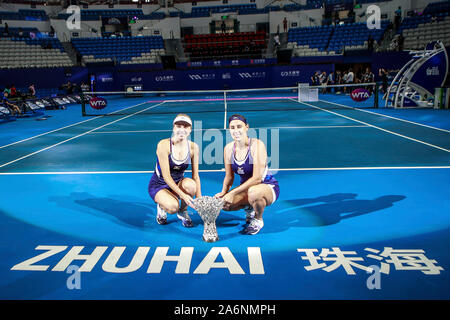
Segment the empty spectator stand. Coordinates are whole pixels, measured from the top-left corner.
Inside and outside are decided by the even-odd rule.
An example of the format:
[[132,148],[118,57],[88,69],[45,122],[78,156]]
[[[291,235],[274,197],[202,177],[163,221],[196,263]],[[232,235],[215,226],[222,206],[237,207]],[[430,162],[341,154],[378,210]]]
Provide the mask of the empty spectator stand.
[[450,1],[443,1],[439,2],[434,2],[427,5],[422,14],[415,16],[404,18],[397,32],[398,34],[402,34],[404,38],[404,49],[423,49],[425,45],[431,41],[441,40],[446,46],[450,46]]
[[232,5],[212,6],[192,7],[191,12],[172,12],[170,16],[179,16],[182,18],[187,18],[208,17],[214,13],[226,13],[235,12],[240,15],[259,14],[267,14],[271,11],[279,11],[282,9],[278,6],[267,6],[263,8],[257,8],[256,4],[242,4],[240,5]]
[[370,35],[379,44],[389,24],[389,20],[382,20],[381,23],[380,29],[368,29],[365,22],[358,23],[346,24],[335,26],[327,51],[336,51],[337,53],[341,52],[346,49],[363,49],[367,48],[367,41]]
[[85,63],[112,61],[116,60],[118,62],[122,64],[141,63],[155,63],[159,56],[165,53],[164,42],[161,36],[146,36],[128,37],[119,37],[115,38],[111,37],[79,38],[72,39],[72,43],[75,49],[81,54]]
[[326,50],[333,31],[333,26],[315,26],[313,27],[309,27],[293,28],[289,29],[288,36],[288,42],[287,47],[293,49],[294,49],[294,54],[299,56],[310,55],[321,55],[322,51],[326,55]]
[[[5,29],[4,27],[0,27],[0,36],[3,37],[8,37],[25,38],[29,38],[31,37],[30,33],[35,35],[41,32],[36,28],[13,28],[9,27],[9,35],[5,34]],[[20,35],[20,32],[22,32],[22,35]]]
[[3,20],[14,20],[35,21],[45,21],[49,20],[49,19],[44,10],[21,9],[20,9],[17,11],[0,11],[0,19]]
[[443,17],[445,18],[435,21],[424,22],[419,24],[412,28],[403,27],[402,32],[404,39],[404,49],[423,49],[429,42],[439,40],[443,42],[445,46],[450,46],[450,14],[446,13],[448,14]]
[[[407,29],[414,29],[421,25],[431,22],[438,22],[443,20],[450,15],[450,1],[444,1],[440,2],[435,2],[428,4],[422,13],[415,16],[407,17],[404,18],[397,32],[397,33],[401,33]],[[432,21],[435,19],[437,21]]]
[[[82,21],[96,21],[104,18],[125,17],[130,19],[136,17],[137,19],[144,20],[165,19],[165,14],[161,12],[154,12],[150,14],[145,15],[141,9],[117,9],[109,10],[85,9],[80,12]],[[58,13],[58,19],[66,19],[71,15],[66,13]]]
[[441,1],[439,2],[435,2],[428,4],[424,10],[423,14],[436,14],[448,12],[450,11],[450,1]]
[[239,5],[233,5],[215,6],[211,6],[193,7],[191,11],[193,13],[208,11],[212,13],[221,13],[236,12],[240,10],[242,10],[257,9],[256,4],[241,4]]
[[413,29],[417,28],[420,24],[423,24],[431,22],[432,15],[430,14],[426,14],[428,15],[423,15],[410,17],[406,17],[403,19],[401,24],[397,31],[397,33],[401,33],[406,29]]
[[382,20],[380,29],[368,29],[366,23],[355,23],[332,26],[321,26],[294,28],[290,28],[288,35],[288,42],[287,47],[294,49],[294,54],[299,56],[337,54],[342,54],[344,49],[366,49],[369,35],[372,35],[372,38],[379,43],[386,29],[389,24],[389,20]]
[[288,12],[304,10],[309,10],[313,9],[322,8],[323,6],[323,1],[321,0],[307,0],[306,4],[305,5],[301,5],[297,3],[293,4],[284,5],[282,9],[283,10]]
[[186,35],[184,41],[185,49],[185,53],[191,57],[231,56],[248,55],[260,55],[267,46],[266,32],[262,31],[256,32],[245,32],[226,34],[212,34]]
[[36,39],[11,37],[13,38],[0,38],[0,68],[4,69],[25,68],[57,67],[66,67],[74,65],[57,38],[42,38]]

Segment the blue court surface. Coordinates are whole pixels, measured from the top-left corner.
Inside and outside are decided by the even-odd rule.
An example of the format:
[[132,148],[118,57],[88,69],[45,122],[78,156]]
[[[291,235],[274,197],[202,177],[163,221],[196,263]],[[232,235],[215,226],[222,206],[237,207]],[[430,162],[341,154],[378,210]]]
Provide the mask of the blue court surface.
[[[203,223],[193,211],[194,228],[184,229],[176,216],[169,216],[169,225],[158,225],[155,220],[156,207],[146,190],[155,166],[157,141],[170,136],[174,113],[140,114],[143,109],[155,106],[160,102],[141,103],[137,97],[132,103],[126,99],[114,101],[119,108],[131,107],[128,115],[82,117],[79,104],[65,110],[47,111],[52,117],[45,121],[26,119],[0,125],[0,299],[101,299],[204,300],[235,299],[239,300],[362,299],[449,299],[450,239],[450,117],[448,111],[335,108],[335,102],[321,100],[304,104],[301,110],[244,111],[254,135],[266,142],[270,168],[275,169],[281,191],[279,199],[264,211],[265,226],[259,234],[252,236],[241,235],[245,221],[245,211],[220,213],[217,223],[220,240],[214,243],[202,242]],[[202,159],[200,175],[203,195],[213,195],[221,190],[223,178],[222,149],[229,136],[223,128],[224,112],[189,112],[191,106],[186,103],[183,107],[195,122],[191,138],[201,145]]]

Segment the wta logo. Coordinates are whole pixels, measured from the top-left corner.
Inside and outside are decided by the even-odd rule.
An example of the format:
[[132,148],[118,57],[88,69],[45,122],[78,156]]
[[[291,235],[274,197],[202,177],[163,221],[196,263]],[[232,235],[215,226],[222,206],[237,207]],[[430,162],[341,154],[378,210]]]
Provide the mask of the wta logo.
[[89,103],[91,107],[98,110],[103,109],[107,106],[107,102],[106,99],[99,97],[94,97],[90,99]]
[[369,91],[363,88],[360,88],[356,89],[351,92],[351,99],[357,102],[361,102],[367,100],[371,95]]

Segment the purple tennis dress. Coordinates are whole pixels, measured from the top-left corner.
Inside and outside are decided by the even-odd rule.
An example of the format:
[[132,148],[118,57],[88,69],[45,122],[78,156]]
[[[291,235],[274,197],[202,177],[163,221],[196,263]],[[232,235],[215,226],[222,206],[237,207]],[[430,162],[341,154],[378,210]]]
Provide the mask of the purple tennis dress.
[[[180,161],[174,159],[172,152],[172,144],[170,139],[170,152],[168,157],[169,161],[170,173],[172,178],[177,184],[184,178],[184,174],[185,170],[189,167],[190,161],[190,147],[188,147],[188,151],[187,155],[185,159]],[[168,186],[163,177],[161,171],[161,170],[158,158],[157,161],[154,174],[153,174],[148,186],[148,192],[151,198],[155,201],[155,196],[157,192],[163,189],[167,189],[171,191],[170,187]]]
[[[246,158],[242,161],[237,161],[235,155],[235,145],[233,145],[233,151],[231,157],[231,164],[233,172],[240,176],[240,183],[241,185],[247,181],[253,174],[253,159],[251,153],[251,147],[252,139],[250,139],[249,146],[247,152]],[[272,188],[273,196],[273,203],[279,198],[280,190],[278,182],[270,172],[267,165],[266,165],[262,179],[261,183],[268,184]]]

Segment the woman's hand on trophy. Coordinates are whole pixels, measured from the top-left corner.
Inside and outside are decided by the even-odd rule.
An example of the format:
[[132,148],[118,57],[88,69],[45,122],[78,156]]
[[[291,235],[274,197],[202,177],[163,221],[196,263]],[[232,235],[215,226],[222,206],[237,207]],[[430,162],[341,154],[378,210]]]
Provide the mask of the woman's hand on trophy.
[[193,198],[189,195],[187,194],[184,194],[180,195],[180,198],[189,206],[194,209],[196,209],[195,206]]
[[230,192],[230,193],[225,194],[222,198],[225,205],[231,205],[233,202],[234,198],[234,194]]
[[215,198],[221,198],[227,193],[222,191],[214,195]]

